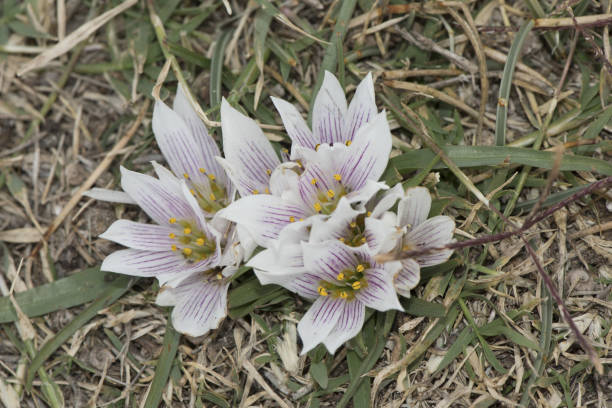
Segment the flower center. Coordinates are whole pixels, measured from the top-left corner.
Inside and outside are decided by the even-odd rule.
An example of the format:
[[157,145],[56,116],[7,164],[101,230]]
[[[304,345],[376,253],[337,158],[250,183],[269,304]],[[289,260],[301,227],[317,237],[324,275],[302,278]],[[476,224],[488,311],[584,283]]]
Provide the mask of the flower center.
[[196,224],[185,220],[178,220],[175,218],[170,218],[168,222],[176,227],[176,232],[169,233],[169,237],[177,243],[171,245],[171,251],[180,251],[188,262],[198,262],[207,259],[210,255],[214,253],[216,249],[216,245],[215,241],[210,239],[198,228]]
[[368,285],[367,279],[365,275],[365,271],[370,268],[370,264],[366,262],[357,265],[353,268],[347,268],[340,271],[336,277],[334,282],[325,281],[325,280],[320,281],[317,290],[321,296],[330,296],[334,298],[340,298],[348,300],[353,300],[358,291],[367,287]]
[[346,230],[343,236],[338,240],[349,246],[353,247],[357,247],[362,245],[367,242],[365,235],[365,215],[359,215],[351,222],[347,225]]
[[229,205],[226,189],[216,181],[216,176],[212,173],[207,172],[204,168],[200,168],[199,171],[207,176],[208,180],[208,186],[194,181],[190,178],[189,174],[185,173],[182,175],[187,181],[190,188],[190,192],[196,199],[201,208],[208,213],[215,213]]
[[342,178],[340,174],[334,174],[333,178],[335,182],[330,188],[324,189],[318,179],[312,178],[310,181],[312,185],[318,187],[316,198],[317,200],[313,205],[315,212],[330,215],[336,208],[341,197],[345,196],[348,192],[344,185],[342,183]]

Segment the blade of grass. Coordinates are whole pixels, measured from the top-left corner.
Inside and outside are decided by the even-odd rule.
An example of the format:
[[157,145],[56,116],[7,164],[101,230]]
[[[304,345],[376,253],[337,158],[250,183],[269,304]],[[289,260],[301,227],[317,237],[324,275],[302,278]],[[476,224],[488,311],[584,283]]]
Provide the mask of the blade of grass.
[[152,381],[143,407],[146,408],[156,408],[160,406],[162,394],[166,386],[172,365],[177,352],[180,338],[180,334],[173,328],[170,317],[168,320],[164,337],[161,353],[157,362],[154,376]]
[[524,43],[534,24],[534,20],[530,20],[521,26],[512,43],[505,65],[501,81],[497,106],[495,134],[496,146],[504,146],[506,138],[508,106],[513,74]]
[[232,36],[233,29],[226,29],[217,38],[211,59],[210,80],[210,104],[212,108],[221,104],[222,88],[222,78],[225,50]]
[[131,286],[131,277],[122,275],[115,279],[112,283],[101,296],[78,315],[66,326],[44,344],[32,361],[28,369],[26,380],[26,389],[30,392],[36,371],[41,368],[45,361],[80,328],[97,314],[102,309],[110,305],[127,291]]

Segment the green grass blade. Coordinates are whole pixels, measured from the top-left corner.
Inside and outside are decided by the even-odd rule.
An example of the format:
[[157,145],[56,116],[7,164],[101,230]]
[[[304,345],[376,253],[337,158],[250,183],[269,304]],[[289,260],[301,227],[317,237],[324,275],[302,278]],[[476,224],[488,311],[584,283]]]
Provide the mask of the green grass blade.
[[66,326],[42,346],[38,353],[29,366],[26,381],[26,388],[30,390],[36,372],[53,353],[56,350],[63,344],[80,328],[97,314],[102,309],[110,305],[130,288],[130,282],[133,278],[122,275],[115,279],[112,283],[101,296],[78,315]]
[[516,64],[525,40],[534,25],[534,20],[528,20],[520,29],[515,37],[509,52],[504,69],[500,87],[497,108],[495,133],[496,145],[501,146],[505,145],[507,126],[506,126],[508,110],[509,98],[512,85],[512,79]]
[[225,50],[231,38],[234,29],[227,29],[220,34],[216,42],[211,60],[210,79],[210,106],[213,107],[220,105],[222,94],[222,77],[225,54]]
[[[111,273],[101,272],[98,267],[93,267],[74,274],[65,278],[16,294],[15,299],[24,313],[30,317],[41,316],[58,310],[72,307],[86,303],[99,297],[116,284],[113,279],[118,275]],[[12,322],[17,320],[17,315],[8,297],[1,297],[0,302],[0,323]]]
[[161,397],[166,386],[173,362],[177,352],[180,338],[180,334],[172,326],[170,318],[168,318],[161,354],[157,362],[155,373],[143,408],[156,408],[160,406]]

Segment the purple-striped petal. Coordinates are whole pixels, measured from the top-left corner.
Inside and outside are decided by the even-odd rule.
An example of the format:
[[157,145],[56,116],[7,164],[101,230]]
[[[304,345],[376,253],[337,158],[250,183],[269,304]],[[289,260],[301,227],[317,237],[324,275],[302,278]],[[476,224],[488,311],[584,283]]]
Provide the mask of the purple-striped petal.
[[206,170],[204,177],[208,177],[209,174],[213,174],[220,185],[228,187],[228,182],[227,177],[223,169],[214,157],[221,156],[218,145],[208,132],[203,122],[197,114],[187,98],[186,93],[180,84],[177,86],[177,93],[173,105],[173,109],[184,121],[191,133],[195,142],[195,154],[197,154],[202,168]]
[[341,316],[346,305],[346,301],[340,298],[324,297],[319,297],[310,308],[300,321],[298,325],[298,331],[303,344],[301,355],[305,354],[327,338],[329,334],[333,329]]
[[169,234],[173,232],[173,229],[163,226],[139,223],[127,220],[117,220],[102,234],[98,237],[113,241],[130,248],[158,252],[166,252],[170,250],[172,245],[176,243],[174,239],[170,238]]
[[427,219],[431,206],[432,201],[431,196],[427,188],[423,187],[414,187],[406,190],[404,196],[398,204],[398,221],[400,226],[406,226],[409,228],[414,228],[422,223]]
[[256,122],[234,109],[224,98],[221,105],[221,117],[223,137],[223,147],[226,159],[231,165],[235,171],[230,176],[243,197],[257,192],[264,193],[269,187],[269,180],[273,170],[279,165],[280,161],[271,145]]
[[311,149],[315,149],[317,142],[316,142],[312,133],[302,116],[298,111],[295,106],[284,100],[276,97],[271,97],[273,103],[280,115],[287,133],[292,141],[292,149],[298,146],[302,146]]
[[[415,227],[407,233],[404,238],[404,246],[409,245],[407,246],[415,248],[432,247],[441,247],[453,242],[453,235],[455,227],[454,221],[449,216],[436,216],[425,221]],[[435,252],[431,254],[414,257],[421,267],[437,265],[444,262],[449,259],[453,251],[449,249]]]
[[170,189],[161,181],[149,176],[128,170],[121,166],[121,184],[124,191],[129,194],[150,217],[159,224],[169,226],[169,218],[184,219],[193,219],[195,215],[191,207],[181,195],[177,195],[174,189]]
[[338,205],[334,212],[327,218],[320,217],[313,220],[309,238],[310,243],[323,242],[329,240],[337,240],[345,236],[348,232],[349,224],[354,221],[357,216],[364,212],[362,211],[354,210],[346,200],[341,199],[338,203]]
[[359,129],[367,124],[377,113],[377,109],[375,101],[374,88],[371,73],[368,73],[358,86],[352,99],[345,117],[345,122],[344,141],[349,140],[353,140]]
[[230,283],[217,281],[203,273],[199,272],[191,275],[183,280],[175,287],[166,287],[162,288],[155,302],[163,306],[174,306],[172,313],[172,323],[175,329],[181,333],[196,337],[206,334],[209,330],[217,328],[220,323],[227,313],[227,291]]
[[343,161],[339,171],[342,177],[343,182],[353,190],[359,190],[364,186],[367,180],[372,180],[376,181],[380,178],[388,163],[392,140],[390,131],[385,112],[383,111],[377,115],[365,126],[360,128],[354,142],[348,148],[342,159]]
[[356,336],[361,330],[364,322],[365,314],[365,308],[364,304],[356,300],[354,300],[347,303],[335,326],[325,339],[323,343],[331,354],[334,354],[337,349],[345,342]]
[[297,222],[302,218],[306,218],[307,215],[301,206],[286,202],[279,198],[271,195],[263,194],[259,195],[252,195],[241,198],[219,212],[219,216],[234,222],[247,230],[257,244],[266,248],[272,245],[273,241],[277,239],[282,229],[292,222]]
[[356,248],[347,246],[338,241],[327,241],[319,243],[302,243],[304,256],[304,264],[307,270],[321,280],[325,280],[331,282],[336,282],[336,278],[339,272],[346,268],[354,269],[358,264],[366,262],[375,264],[369,253],[366,245]]
[[415,260],[411,259],[404,259],[400,261],[403,268],[395,275],[394,279],[394,283],[397,293],[405,297],[410,297],[410,290],[417,286],[420,280],[420,269],[419,265]]
[[365,272],[367,280],[367,286],[355,292],[355,298],[371,308],[380,311],[385,311],[393,309],[399,310],[403,310],[397,297],[393,284],[393,274],[387,270],[381,269],[370,269]]
[[166,252],[155,252],[132,249],[126,249],[113,252],[105,258],[101,266],[101,270],[106,271],[120,273],[134,276],[149,277],[156,277],[162,283],[182,275],[188,274],[200,268],[203,269],[215,259],[212,257],[203,262],[192,264],[188,263],[184,257],[179,253],[170,251]]
[[346,141],[343,134],[344,126],[344,118],[347,111],[347,106],[344,92],[340,84],[334,75],[326,70],[324,80],[314,102],[312,119],[313,133],[316,143],[325,143],[332,144],[338,142],[343,143]]

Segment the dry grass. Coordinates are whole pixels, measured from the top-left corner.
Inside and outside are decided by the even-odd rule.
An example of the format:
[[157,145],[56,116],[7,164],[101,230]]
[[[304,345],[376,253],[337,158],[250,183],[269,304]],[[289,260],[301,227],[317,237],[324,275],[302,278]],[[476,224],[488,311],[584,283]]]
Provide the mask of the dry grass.
[[[605,372],[597,374],[551,301],[524,243],[518,237],[457,252],[449,263],[427,270],[403,314],[372,314],[361,335],[331,357],[319,348],[299,359],[294,327],[307,306],[298,298],[279,289],[256,288],[259,298],[244,299],[240,288],[253,284],[248,272],[233,284],[229,312],[238,318],[225,320],[219,329],[200,339],[180,337],[168,328],[168,311],[153,304],[158,286],[151,280],[109,281],[111,275],[61,296],[35,294],[21,303],[19,294],[95,267],[117,246],[97,237],[117,218],[145,220],[144,214],[130,205],[112,205],[80,197],[90,186],[117,188],[119,164],[148,173],[151,160],[162,161],[150,128],[150,92],[165,59],[144,3],[56,1],[5,2],[0,26],[0,291],[6,298],[0,310],[0,402],[6,406],[148,406],[157,392],[166,406],[284,406],[471,407],[527,405],[542,407],[575,406],[612,407],[612,195],[609,189],[581,198],[529,230],[526,236],[558,288],[576,324],[597,351]],[[272,94],[293,100],[307,111],[323,65],[339,73],[349,91],[368,70],[375,73],[378,105],[390,112],[395,148],[386,181],[427,185],[436,196],[434,210],[456,218],[459,239],[500,232],[506,226],[471,193],[478,191],[520,225],[544,190],[551,165],[533,152],[564,146],[566,157],[545,206],[612,172],[611,110],[610,2],[554,2],[554,9],[536,0],[405,3],[386,7],[387,2],[360,1],[346,18],[348,30],[339,56],[330,37],[348,2],[314,0],[275,2],[269,16],[260,7],[264,2],[156,2],[154,8],[168,36],[162,50],[175,56],[180,71],[211,123],[218,118],[218,89],[265,125],[272,141],[286,141],[268,97]],[[491,166],[446,145],[495,146],[499,103],[507,108],[504,144],[531,148],[523,156],[511,154]],[[498,100],[505,62],[519,26],[528,18],[541,18],[527,37],[513,75],[509,100]],[[448,157],[423,164],[412,152],[428,143],[433,150],[441,146]],[[431,140],[424,140],[404,117],[412,111],[419,115]],[[32,374],[29,369],[45,343],[55,345]],[[169,76],[161,97],[174,93],[177,70]],[[156,368],[166,357],[170,381]],[[24,311],[16,322],[10,317],[15,303]],[[223,48],[216,45],[226,30],[233,29]],[[445,169],[442,163],[456,163],[459,173]],[[31,390],[25,388],[28,374],[33,378]]]

